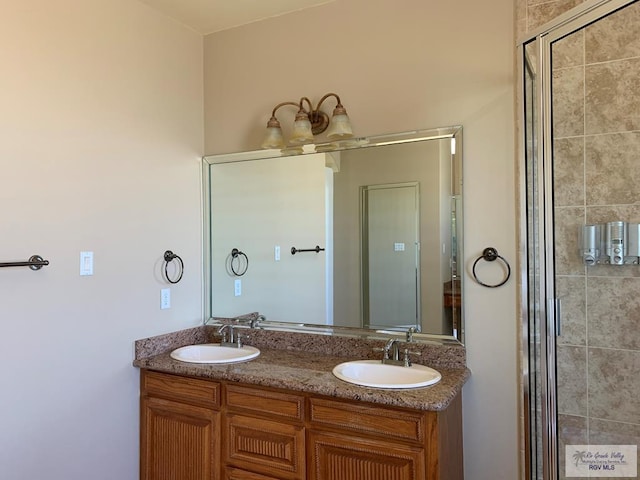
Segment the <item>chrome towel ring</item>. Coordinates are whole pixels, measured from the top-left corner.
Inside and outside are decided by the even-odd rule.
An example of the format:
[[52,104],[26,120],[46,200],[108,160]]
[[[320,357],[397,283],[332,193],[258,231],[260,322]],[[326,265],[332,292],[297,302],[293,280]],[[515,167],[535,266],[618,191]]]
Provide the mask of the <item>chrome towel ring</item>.
[[[249,259],[245,253],[236,248],[232,248],[229,264],[230,269],[234,276],[243,276],[247,272],[249,263]],[[238,266],[236,268],[234,265],[234,261],[237,261]],[[245,258],[243,263],[242,258]]]
[[[495,248],[489,247],[484,249],[482,255],[476,259],[473,265],[472,270],[473,276],[476,282],[483,286],[490,288],[495,288],[499,287],[503,285],[509,280],[511,273],[511,268],[507,260],[500,256]],[[504,279],[499,283],[493,285],[485,283],[479,280],[476,274],[476,266],[481,259],[490,262],[500,259],[506,267],[507,273]]]
[[[166,280],[170,283],[175,284],[179,282],[182,278],[184,271],[184,264],[181,257],[169,250],[164,252],[164,271]],[[176,279],[174,280],[169,277],[168,266],[173,260],[177,260],[179,264],[179,273]]]

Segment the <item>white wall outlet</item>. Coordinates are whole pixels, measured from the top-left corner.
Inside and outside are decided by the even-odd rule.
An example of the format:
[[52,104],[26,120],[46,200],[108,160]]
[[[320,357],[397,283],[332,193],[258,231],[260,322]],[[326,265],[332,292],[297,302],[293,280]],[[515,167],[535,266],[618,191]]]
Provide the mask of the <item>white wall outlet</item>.
[[89,251],[80,252],[80,276],[89,276],[93,275],[93,252]]
[[237,296],[241,296],[242,294],[242,286],[241,279],[236,279],[234,283],[234,295]]
[[163,309],[169,309],[171,306],[170,288],[163,288],[165,289],[161,289],[161,297],[160,308]]
[[274,248],[274,260],[276,261],[280,261],[280,246],[278,245],[277,244]]

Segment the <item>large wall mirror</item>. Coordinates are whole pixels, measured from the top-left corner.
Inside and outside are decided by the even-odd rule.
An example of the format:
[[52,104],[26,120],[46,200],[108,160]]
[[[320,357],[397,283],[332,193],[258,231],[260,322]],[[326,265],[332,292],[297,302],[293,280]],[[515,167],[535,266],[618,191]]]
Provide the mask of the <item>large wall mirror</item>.
[[463,234],[462,184],[462,130],[461,126],[385,135],[324,144],[306,145],[295,151],[266,150],[204,157],[206,264],[206,317],[235,318],[255,311],[265,316],[268,324],[289,326],[311,331],[365,330],[369,332],[394,333],[415,329],[419,337],[463,341],[463,287],[461,274]]

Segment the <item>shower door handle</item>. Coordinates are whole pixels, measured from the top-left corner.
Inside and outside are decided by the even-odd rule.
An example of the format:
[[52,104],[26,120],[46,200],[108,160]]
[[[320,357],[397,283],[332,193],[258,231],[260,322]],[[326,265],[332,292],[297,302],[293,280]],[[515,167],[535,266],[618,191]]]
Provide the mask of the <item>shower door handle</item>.
[[553,298],[548,300],[548,311],[553,311],[554,324],[549,326],[553,327],[553,331],[556,337],[562,336],[562,317],[561,298]]

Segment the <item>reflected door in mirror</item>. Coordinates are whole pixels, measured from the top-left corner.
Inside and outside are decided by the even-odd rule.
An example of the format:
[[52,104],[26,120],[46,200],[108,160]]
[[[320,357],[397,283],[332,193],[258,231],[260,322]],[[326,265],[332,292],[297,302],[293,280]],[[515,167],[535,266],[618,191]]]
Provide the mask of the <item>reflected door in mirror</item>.
[[417,182],[409,183],[366,186],[361,188],[362,208],[362,223],[363,323],[364,328],[406,330],[411,327],[421,330],[419,299],[419,186]]

